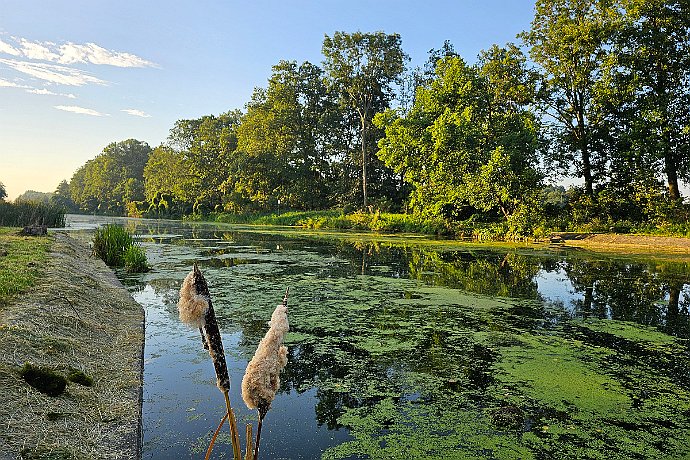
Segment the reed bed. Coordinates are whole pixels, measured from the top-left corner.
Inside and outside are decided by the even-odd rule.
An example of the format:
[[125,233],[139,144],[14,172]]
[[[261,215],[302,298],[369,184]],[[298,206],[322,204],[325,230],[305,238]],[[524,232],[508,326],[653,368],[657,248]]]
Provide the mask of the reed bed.
[[205,459],[209,459],[216,439],[226,420],[228,421],[234,460],[258,460],[262,425],[280,384],[279,374],[287,363],[287,348],[283,345],[284,337],[289,329],[287,314],[288,290],[281,304],[277,306],[269,322],[269,330],[259,344],[256,353],[248,365],[242,383],[242,396],[247,408],[258,410],[258,421],[255,440],[253,436],[253,427],[251,423],[246,425],[245,436],[246,441],[244,457],[242,452],[236,418],[229,397],[230,381],[221,337],[206,280],[196,264],[188,275],[181,286],[178,307],[181,320],[192,327],[199,329],[203,346],[209,353],[215,369],[218,387],[224,397],[226,405],[226,411],[210,442]]
[[36,226],[61,227],[65,227],[65,208],[61,206],[37,202],[28,202],[12,203],[0,201],[0,226],[15,227]]

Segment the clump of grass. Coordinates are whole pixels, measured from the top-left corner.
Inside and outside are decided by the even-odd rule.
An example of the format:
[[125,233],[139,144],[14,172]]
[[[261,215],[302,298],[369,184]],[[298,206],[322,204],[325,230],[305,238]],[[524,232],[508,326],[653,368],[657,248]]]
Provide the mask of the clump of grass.
[[149,268],[145,251],[138,244],[133,244],[126,249],[123,255],[124,264],[125,270],[129,273],[139,273],[148,271]]
[[63,376],[50,369],[39,367],[26,362],[20,370],[20,374],[25,381],[31,386],[37,390],[49,396],[57,396],[63,393],[67,385],[67,379]]
[[80,385],[89,387],[93,386],[94,382],[93,378],[89,376],[82,371],[78,370],[71,370],[67,375],[67,379],[71,382],[76,383]]
[[135,243],[131,235],[123,228],[117,225],[112,224],[108,224],[96,230],[93,241],[93,251],[96,256],[100,258],[108,265],[112,267],[120,267],[124,266],[129,273],[140,272],[148,270],[148,266],[145,253],[143,249]]

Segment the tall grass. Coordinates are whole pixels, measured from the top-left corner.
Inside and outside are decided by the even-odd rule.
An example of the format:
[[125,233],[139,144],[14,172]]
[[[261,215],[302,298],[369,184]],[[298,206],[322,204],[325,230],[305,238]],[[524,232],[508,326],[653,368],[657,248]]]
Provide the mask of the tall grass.
[[65,208],[61,206],[36,202],[28,202],[12,203],[0,201],[0,226],[16,227],[33,226],[65,227]]
[[108,224],[96,230],[93,241],[93,251],[96,256],[100,258],[108,265],[114,267],[120,267],[124,266],[128,272],[140,272],[148,270],[148,266],[145,253],[141,247],[136,244],[129,233],[123,228],[117,225],[112,224]]

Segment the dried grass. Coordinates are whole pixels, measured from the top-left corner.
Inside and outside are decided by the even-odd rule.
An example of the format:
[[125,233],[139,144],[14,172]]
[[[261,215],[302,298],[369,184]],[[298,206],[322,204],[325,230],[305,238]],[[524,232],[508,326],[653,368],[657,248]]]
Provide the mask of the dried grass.
[[[143,310],[121,287],[110,270],[100,261],[88,256],[88,248],[63,235],[57,234],[52,248],[53,252],[35,287],[25,294],[18,296],[0,312],[0,387],[0,450],[12,458],[52,458],[127,459],[136,458],[139,452],[141,415],[140,408],[143,331]],[[94,382],[91,387],[70,383],[65,393],[56,397],[47,396],[30,387],[17,372],[28,361],[66,375],[76,369],[93,378]]]

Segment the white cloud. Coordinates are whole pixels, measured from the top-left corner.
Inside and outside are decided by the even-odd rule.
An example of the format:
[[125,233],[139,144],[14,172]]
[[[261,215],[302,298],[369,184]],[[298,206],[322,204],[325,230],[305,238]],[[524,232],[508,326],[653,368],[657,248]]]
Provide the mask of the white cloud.
[[82,86],[91,83],[105,85],[106,82],[90,74],[80,70],[64,66],[23,61],[0,58],[0,64],[3,64],[17,71],[36,78],[52,83],[74,86]]
[[31,42],[25,39],[20,39],[20,45],[21,55],[26,58],[33,59],[51,61],[57,61],[60,56],[49,48],[52,43]]
[[24,88],[22,89],[30,88],[29,86],[21,85],[17,83],[0,78],[0,87],[19,88]]
[[85,108],[77,106],[69,106],[59,105],[53,107],[60,110],[74,113],[100,117],[103,116],[110,116],[107,114],[101,113],[92,109]]
[[127,113],[130,115],[145,118],[149,118],[152,116],[140,110],[134,109],[124,109],[120,111]]
[[21,52],[17,49],[11,45],[1,40],[0,41],[0,53],[11,54],[9,55],[16,56],[20,56]]
[[93,43],[81,44],[67,43],[59,47],[60,55],[58,62],[65,64],[82,63],[90,63],[98,65],[108,65],[120,67],[153,67],[157,65],[142,58],[132,54],[123,52],[118,52],[106,49]]
[[29,89],[25,92],[38,95],[49,95],[60,96],[65,97],[71,99],[76,99],[76,95],[69,93],[70,94],[60,93],[56,93],[45,88],[41,88],[43,89]]
[[51,42],[45,42],[31,41],[24,38],[11,37],[10,42],[0,40],[0,53],[8,54],[13,56],[64,64],[87,63],[99,65],[107,65],[119,67],[158,67],[155,63],[130,53],[106,49],[94,43],[78,44],[70,42],[61,45]]

